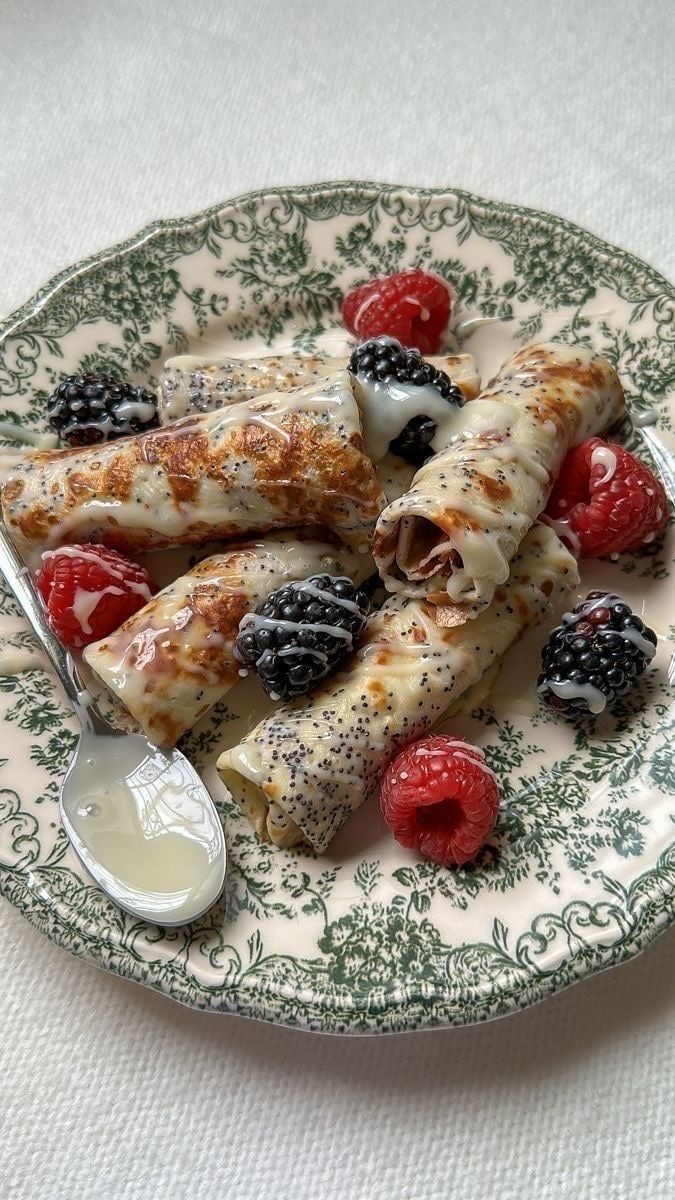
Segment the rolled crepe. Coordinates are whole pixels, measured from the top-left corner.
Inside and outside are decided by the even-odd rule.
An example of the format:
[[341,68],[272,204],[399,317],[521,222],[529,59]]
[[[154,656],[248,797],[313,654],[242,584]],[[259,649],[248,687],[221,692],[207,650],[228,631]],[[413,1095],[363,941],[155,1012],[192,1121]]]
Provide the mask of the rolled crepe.
[[382,772],[397,750],[426,732],[506,651],[531,626],[539,622],[579,582],[576,562],[551,528],[537,524],[525,538],[506,585],[497,588],[491,604],[476,620],[442,628],[435,620],[436,609],[422,600],[395,595],[367,621],[362,645],[342,675],[332,678],[307,698],[282,705],[233,748],[220,755],[217,765],[222,780],[242,807],[261,838],[286,847],[304,839],[321,852],[352,813],[375,793]]
[[161,745],[172,744],[224,696],[239,678],[239,665],[232,656],[240,619],[285,582],[318,573],[344,574],[363,578],[372,564],[370,557],[323,541],[307,540],[297,532],[287,532],[276,537],[238,545],[227,552],[207,558],[155,596],[113,634],[87,647],[83,656],[95,674],[122,703],[152,741]]
[[508,578],[510,561],[531,524],[544,508],[567,449],[617,422],[624,410],[623,390],[613,366],[585,347],[550,343],[528,347],[513,355],[479,398],[451,415],[452,428],[445,430],[446,447],[417,472],[409,492],[386,507],[377,523],[372,553],[388,591],[426,597],[436,603],[462,605],[468,617],[488,606],[497,586]]
[[[158,410],[161,424],[165,424],[194,412],[207,412],[227,404],[245,401],[269,391],[284,392],[307,385],[347,366],[348,358],[320,354],[257,357],[249,359],[225,358],[213,360],[192,356],[178,356],[167,360],[160,377],[158,393]],[[478,394],[480,383],[475,361],[469,353],[433,358],[429,360],[460,386],[466,398],[471,400]]]
[[165,428],[87,448],[27,454],[15,468],[2,488],[2,511],[9,535],[31,565],[43,550],[67,542],[99,540],[111,546],[138,551],[299,526],[329,527],[348,545],[368,545],[376,517],[385,501],[371,461],[364,452],[359,412],[350,374],[343,370],[318,383],[292,393],[275,393],[201,416],[191,415]]

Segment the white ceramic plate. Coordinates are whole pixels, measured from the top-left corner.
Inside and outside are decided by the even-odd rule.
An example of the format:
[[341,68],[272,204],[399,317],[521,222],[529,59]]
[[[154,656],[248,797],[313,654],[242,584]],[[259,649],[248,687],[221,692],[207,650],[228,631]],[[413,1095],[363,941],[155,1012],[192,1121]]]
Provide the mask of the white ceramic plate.
[[[263,708],[252,680],[241,685],[183,741],[221,803],[230,856],[225,903],[191,926],[167,932],[134,920],[106,901],[69,848],[58,821],[57,792],[74,737],[74,723],[54,678],[38,669],[0,680],[0,886],[7,899],[54,941],[93,963],[161,990],[186,1004],[334,1032],[371,1032],[479,1022],[528,1005],[593,972],[624,961],[644,948],[674,918],[673,715],[666,687],[672,639],[672,532],[664,546],[616,562],[583,562],[583,593],[598,585],[620,592],[659,634],[659,653],[635,693],[593,725],[560,722],[533,695],[538,653],[546,631],[538,628],[508,657],[489,707],[452,722],[452,728],[482,745],[500,775],[504,803],[497,829],[475,867],[452,872],[423,861],[391,840],[375,806],[360,811],[321,859],[308,852],[282,852],[262,845],[216,781],[214,758]],[[627,433],[627,442],[667,471],[675,384],[675,291],[646,264],[556,217],[451,191],[433,192],[363,183],[341,183],[245,196],[190,219],[158,222],[128,242],[62,273],[0,327],[0,416],[44,430],[45,397],[60,374],[80,369],[120,369],[138,380],[154,379],[164,358],[179,351],[213,353],[346,348],[338,309],[343,292],[370,276],[417,264],[437,270],[452,282],[464,316],[498,316],[500,321],[477,328],[465,342],[486,379],[513,348],[540,337],[593,344],[617,364],[634,413],[658,422]],[[31,644],[11,599],[0,593],[0,636],[12,644]]]

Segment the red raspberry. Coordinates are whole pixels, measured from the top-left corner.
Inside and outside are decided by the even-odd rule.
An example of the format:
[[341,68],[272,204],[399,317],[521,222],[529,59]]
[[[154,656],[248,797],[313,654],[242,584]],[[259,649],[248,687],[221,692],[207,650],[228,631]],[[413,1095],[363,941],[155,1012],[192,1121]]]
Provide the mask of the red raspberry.
[[499,801],[496,777],[485,761],[482,751],[461,739],[444,735],[428,735],[402,750],[385,771],[381,786],[381,806],[384,817],[396,840],[402,845],[419,851],[423,856],[447,866],[460,865],[474,857],[495,825]]
[[47,608],[51,627],[60,640],[71,648],[81,647],[108,635],[149,600],[155,589],[150,577],[145,569],[113,550],[93,545],[68,545],[44,553],[36,581]]
[[562,518],[579,541],[581,554],[588,557],[603,557],[616,553],[638,549],[653,542],[663,531],[669,518],[668,500],[663,485],[646,464],[621,447],[594,436],[571,450],[565,460],[547,506],[547,514],[556,519]]
[[452,293],[448,284],[439,277],[419,270],[409,270],[388,277],[376,278],[350,292],[343,301],[342,314],[346,326],[360,341],[379,336],[388,336],[398,339],[406,348],[416,348],[423,354],[434,354],[440,347],[442,336],[450,316]]

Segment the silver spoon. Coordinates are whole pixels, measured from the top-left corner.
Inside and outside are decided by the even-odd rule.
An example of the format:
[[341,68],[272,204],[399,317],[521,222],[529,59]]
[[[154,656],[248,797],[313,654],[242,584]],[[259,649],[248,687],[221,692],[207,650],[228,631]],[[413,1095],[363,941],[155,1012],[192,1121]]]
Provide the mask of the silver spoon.
[[197,918],[213,904],[223,889],[226,859],[223,830],[210,794],[194,768],[177,749],[160,750],[142,736],[117,731],[100,715],[78,674],[71,655],[52,632],[40,597],[31,578],[0,523],[0,568],[72,703],[82,727],[80,740],[61,787],[60,812],[64,829],[85,868],[117,905],[134,915],[163,926],[182,925]]

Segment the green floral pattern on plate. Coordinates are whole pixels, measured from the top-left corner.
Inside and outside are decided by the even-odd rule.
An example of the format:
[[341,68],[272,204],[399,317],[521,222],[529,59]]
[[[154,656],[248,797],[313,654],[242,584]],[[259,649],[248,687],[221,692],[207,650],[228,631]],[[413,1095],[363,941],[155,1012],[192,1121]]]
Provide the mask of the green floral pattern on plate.
[[[584,563],[583,585],[619,589],[660,633],[660,653],[636,692],[595,723],[562,724],[535,701],[533,685],[543,630],[534,631],[508,660],[487,707],[452,721],[452,729],[481,743],[501,779],[504,801],[498,827],[473,868],[450,873],[405,852],[389,839],[377,812],[359,812],[323,859],[307,851],[280,852],[260,844],[217,782],[213,764],[221,745],[234,739],[260,700],[248,680],[184,739],[184,748],[212,785],[225,823],[230,854],[224,901],[192,926],[166,932],[116,910],[90,881],[71,852],[58,822],[57,789],[76,730],[53,677],[37,670],[0,680],[0,706],[5,734],[0,752],[0,889],[32,923],[73,953],[192,1005],[334,1032],[377,1032],[482,1021],[528,1005],[596,970],[630,959],[672,921],[675,910],[674,718],[666,681],[672,644],[672,542],[662,545],[612,563]],[[154,381],[164,358],[176,352],[345,349],[338,307],[344,291],[372,275],[415,265],[438,271],[452,282],[463,316],[497,317],[465,340],[486,379],[513,348],[539,336],[595,345],[618,365],[634,415],[654,413],[656,425],[624,428],[621,440],[651,457],[672,483],[672,393],[675,388],[675,291],[649,266],[555,216],[455,193],[348,183],[248,195],[190,219],[158,222],[131,240],[61,274],[0,327],[0,416],[42,429],[45,397],[61,372],[98,366]],[[32,645],[10,596],[0,594],[0,636],[23,648]]]

